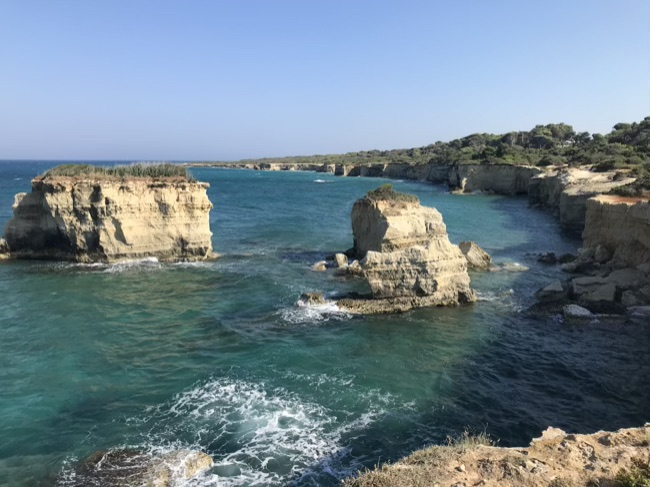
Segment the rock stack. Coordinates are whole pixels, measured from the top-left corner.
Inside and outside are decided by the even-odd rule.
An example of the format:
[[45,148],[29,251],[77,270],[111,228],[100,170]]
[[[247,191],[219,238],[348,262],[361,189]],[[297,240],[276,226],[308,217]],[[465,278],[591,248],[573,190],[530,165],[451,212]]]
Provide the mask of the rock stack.
[[31,193],[20,193],[15,197],[14,215],[5,229],[6,246],[13,258],[34,258],[91,262],[95,261],[106,262],[153,257],[166,261],[187,260],[202,260],[210,257],[212,250],[209,213],[212,206],[206,194],[208,184],[175,178],[130,178],[124,179],[85,175],[78,177],[43,176],[33,179]]
[[354,247],[348,253],[359,258],[372,293],[371,297],[358,297],[342,299],[338,303],[339,307],[351,313],[388,313],[405,311],[416,307],[466,304],[476,300],[475,292],[471,291],[466,259],[460,249],[449,241],[445,225],[439,212],[433,208],[421,207],[417,197],[395,192],[389,184],[372,191],[355,203],[351,213]]

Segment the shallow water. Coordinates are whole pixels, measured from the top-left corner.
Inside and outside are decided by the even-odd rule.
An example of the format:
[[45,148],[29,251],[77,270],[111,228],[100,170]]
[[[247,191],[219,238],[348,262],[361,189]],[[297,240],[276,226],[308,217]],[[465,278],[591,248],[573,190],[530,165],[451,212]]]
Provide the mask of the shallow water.
[[[0,263],[0,485],[76,485],[75,465],[97,450],[127,447],[156,453],[186,447],[202,449],[214,457],[216,467],[191,485],[337,485],[339,478],[460,433],[465,429],[488,432],[503,445],[523,445],[549,425],[583,432],[637,425],[650,420],[650,329],[639,324],[571,326],[554,317],[537,321],[521,315],[536,289],[560,274],[557,268],[537,264],[535,253],[575,251],[580,242],[560,233],[557,223],[545,212],[527,207],[525,199],[483,195],[453,196],[440,187],[414,182],[394,182],[396,189],[417,194],[425,205],[435,206],[442,212],[452,241],[475,240],[501,262],[516,262],[531,268],[526,272],[471,273],[481,299],[472,307],[423,309],[397,316],[351,317],[330,307],[297,307],[296,300],[303,291],[337,292],[363,288],[362,284],[309,270],[311,265],[326,255],[352,246],[349,214],[353,201],[386,181],[301,172],[282,173],[193,168],[198,179],[211,182],[213,247],[223,257],[211,263],[166,265],[152,260],[110,266],[36,262]],[[0,163],[0,227],[8,221],[14,192],[29,190],[29,180],[50,163]]]

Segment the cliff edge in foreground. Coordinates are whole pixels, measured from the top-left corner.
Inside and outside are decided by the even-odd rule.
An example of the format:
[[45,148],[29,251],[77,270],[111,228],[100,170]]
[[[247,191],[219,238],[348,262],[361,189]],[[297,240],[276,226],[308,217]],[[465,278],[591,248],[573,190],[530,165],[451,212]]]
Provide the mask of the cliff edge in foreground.
[[389,184],[371,192],[354,204],[351,215],[354,240],[354,247],[350,252],[360,259],[364,274],[372,291],[372,298],[348,298],[337,301],[340,308],[353,313],[389,313],[406,311],[415,307],[468,304],[477,298],[471,289],[466,260],[460,249],[449,241],[441,214],[434,208],[422,207],[415,196],[394,192]]
[[211,256],[212,249],[209,216],[212,205],[207,196],[208,183],[195,182],[183,175],[157,175],[154,167],[144,171],[136,170],[135,166],[128,166],[126,173],[117,172],[118,168],[83,170],[53,170],[32,180],[32,193],[17,193],[13,207],[14,213],[5,230],[6,245],[12,258],[52,259],[85,262],[108,262],[153,257],[165,261],[202,260]]
[[598,486],[619,487],[646,486],[650,480],[650,424],[640,428],[621,429],[615,432],[598,432],[590,435],[570,434],[555,428],[549,428],[527,448],[502,448],[483,444],[471,438],[454,445],[446,446],[436,446],[417,451],[399,462],[364,473],[359,478],[347,480],[344,484],[348,487],[413,487],[417,486],[462,487],[478,486],[489,487],[575,487]]

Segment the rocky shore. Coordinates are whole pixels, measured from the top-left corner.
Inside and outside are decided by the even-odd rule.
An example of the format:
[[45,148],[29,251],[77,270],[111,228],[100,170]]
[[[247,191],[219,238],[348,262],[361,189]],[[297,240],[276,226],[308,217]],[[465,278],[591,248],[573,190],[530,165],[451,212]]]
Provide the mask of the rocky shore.
[[17,194],[13,208],[14,214],[5,229],[4,239],[0,244],[0,253],[12,258],[68,260],[82,262],[107,262],[154,257],[163,261],[202,260],[211,257],[212,248],[209,215],[212,205],[207,196],[207,184],[178,178],[121,178],[87,175],[75,177],[45,175],[33,179],[31,192]]
[[406,487],[417,486],[440,487],[466,487],[475,486],[492,487],[559,487],[604,486],[617,487],[646,486],[650,480],[650,425],[638,428],[622,429],[615,432],[598,432],[590,435],[570,434],[555,428],[548,428],[526,448],[502,448],[491,445],[488,439],[467,437],[447,446],[436,446],[416,452],[394,464],[363,473],[357,478],[347,480],[344,484],[348,487]]

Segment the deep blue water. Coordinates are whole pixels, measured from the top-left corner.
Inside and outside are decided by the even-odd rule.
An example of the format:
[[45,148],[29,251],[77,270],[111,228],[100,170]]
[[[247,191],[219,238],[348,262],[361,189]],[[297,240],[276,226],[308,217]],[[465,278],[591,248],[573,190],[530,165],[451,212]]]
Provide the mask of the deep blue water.
[[[506,446],[524,445],[549,425],[583,432],[637,425],[650,420],[650,329],[639,324],[570,326],[555,317],[533,320],[520,312],[531,303],[534,291],[561,273],[557,268],[537,264],[535,253],[575,251],[580,242],[561,234],[555,220],[545,212],[527,207],[525,199],[483,195],[454,196],[441,187],[415,182],[393,182],[397,190],[417,194],[425,205],[435,206],[442,213],[452,242],[474,239],[500,262],[517,262],[530,268],[527,272],[472,273],[472,282],[482,299],[472,307],[422,309],[401,315],[354,318],[325,310],[294,306],[302,291],[342,292],[362,285],[310,270],[311,265],[330,253],[352,246],[349,212],[354,201],[385,181],[301,172],[285,173],[193,168],[195,177],[211,183],[213,244],[221,258],[211,263],[164,265],[152,261],[100,267],[40,262],[0,262],[0,486],[66,484],[78,462],[98,450],[126,447],[160,452],[178,448],[199,448],[213,456],[217,466],[192,485],[332,485],[361,468],[394,459],[468,429],[487,432]],[[0,228],[10,219],[14,193],[29,190],[30,179],[54,163],[0,162]]]

